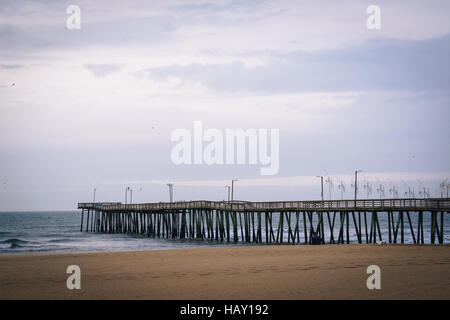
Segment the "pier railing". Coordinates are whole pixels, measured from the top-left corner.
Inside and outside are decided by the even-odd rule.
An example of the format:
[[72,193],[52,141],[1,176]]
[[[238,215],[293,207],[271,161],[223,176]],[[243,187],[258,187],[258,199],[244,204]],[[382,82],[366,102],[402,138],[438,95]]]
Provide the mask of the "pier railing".
[[[405,199],[381,199],[261,202],[235,201],[195,201],[164,203],[125,204],[112,202],[86,203],[79,203],[77,208],[82,209],[80,230],[95,232],[137,234],[160,238],[175,239],[206,239],[225,242],[283,243],[283,237],[290,243],[351,243],[349,242],[370,243],[386,240],[390,243],[408,242],[422,245],[429,236],[429,243],[434,244],[437,237],[439,243],[445,243],[447,239],[444,234],[445,217],[450,210],[450,198],[436,198],[426,199],[409,198]],[[82,221],[86,210],[86,222]],[[379,220],[378,215],[383,215],[383,219]],[[418,219],[415,224],[412,219]]]
[[372,199],[350,200],[299,201],[254,202],[240,201],[209,201],[205,200],[189,201],[149,203],[135,204],[124,204],[116,202],[78,203],[78,209],[93,209],[105,211],[149,211],[172,210],[195,209],[224,210],[233,212],[254,211],[272,211],[276,212],[293,211],[385,211],[393,210],[402,211],[450,211],[450,198],[432,198],[428,199],[410,198],[402,199]]

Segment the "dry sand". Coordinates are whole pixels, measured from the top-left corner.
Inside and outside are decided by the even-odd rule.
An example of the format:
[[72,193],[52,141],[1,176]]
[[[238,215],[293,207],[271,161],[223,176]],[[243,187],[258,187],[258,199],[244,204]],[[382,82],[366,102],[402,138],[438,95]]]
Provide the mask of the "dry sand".
[[[235,299],[450,299],[450,245],[324,245],[320,246],[272,246],[209,248],[129,252],[5,255],[0,255],[0,299]],[[73,264],[81,267],[81,290],[68,290],[66,286],[66,267]],[[367,275],[366,268],[373,263],[381,267],[381,290],[368,290],[366,286]]]

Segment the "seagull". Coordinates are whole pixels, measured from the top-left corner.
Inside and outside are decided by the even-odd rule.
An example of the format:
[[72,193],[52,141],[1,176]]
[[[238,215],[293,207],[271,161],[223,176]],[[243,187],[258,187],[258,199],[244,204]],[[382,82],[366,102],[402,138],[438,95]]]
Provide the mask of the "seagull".
[[15,86],[15,83],[12,83],[11,86]]

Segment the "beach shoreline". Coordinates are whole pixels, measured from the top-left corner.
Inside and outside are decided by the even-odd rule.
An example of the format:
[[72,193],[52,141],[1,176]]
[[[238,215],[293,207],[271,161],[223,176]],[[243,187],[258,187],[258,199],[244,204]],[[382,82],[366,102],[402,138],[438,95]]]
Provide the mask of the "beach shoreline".
[[[280,245],[218,247],[139,251],[4,254],[0,255],[0,299],[191,299],[195,300],[214,299],[249,299],[254,300],[279,299],[450,299],[450,245],[366,245],[351,244],[347,245],[294,246]],[[66,272],[68,265],[78,265],[81,270],[81,290],[67,290],[66,281],[69,276]],[[381,272],[381,289],[368,290],[366,283],[369,276],[366,269],[370,265],[379,265]]]

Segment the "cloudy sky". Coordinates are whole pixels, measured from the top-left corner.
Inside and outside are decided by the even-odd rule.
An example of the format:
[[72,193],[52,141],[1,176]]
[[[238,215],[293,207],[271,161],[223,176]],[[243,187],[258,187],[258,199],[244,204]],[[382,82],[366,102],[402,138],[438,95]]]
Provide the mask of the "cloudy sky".
[[[341,193],[337,186],[342,180],[346,187],[345,197],[350,198],[353,171],[360,168],[360,197],[366,197],[365,183],[372,183],[372,197],[380,197],[376,190],[383,184],[387,198],[393,185],[399,188],[400,197],[411,186],[417,195],[425,187],[434,196],[440,196],[439,182],[450,178],[450,25],[448,1],[345,1],[160,1],[0,0],[0,210],[42,210],[75,209],[77,202],[91,201],[96,187],[98,201],[124,201],[126,186],[133,187],[133,202],[168,201],[167,182],[175,183],[175,200],[205,199],[222,200],[226,197],[225,183],[237,178],[235,198],[249,200],[320,199],[320,181],[315,175],[332,176],[334,187],[326,186],[325,198],[341,198]],[[260,165],[174,165],[171,160],[171,132],[181,128],[192,130],[195,120],[201,120],[205,129],[280,129],[280,167],[277,176],[260,176]],[[371,30],[366,27],[367,7],[372,4],[381,7],[381,30]],[[81,29],[67,29],[68,5],[77,5],[81,10]]]

